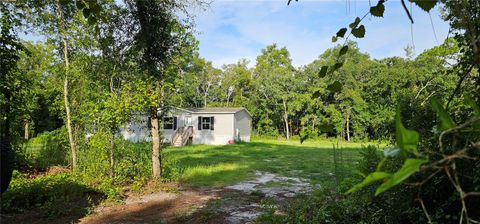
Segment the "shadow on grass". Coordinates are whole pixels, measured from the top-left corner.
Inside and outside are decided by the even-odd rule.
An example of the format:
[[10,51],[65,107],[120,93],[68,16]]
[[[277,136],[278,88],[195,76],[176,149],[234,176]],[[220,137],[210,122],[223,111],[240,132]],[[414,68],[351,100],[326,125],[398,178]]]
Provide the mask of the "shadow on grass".
[[265,142],[252,142],[232,145],[216,146],[197,145],[180,148],[170,148],[165,151],[164,155],[167,161],[166,165],[176,166],[175,171],[172,175],[177,175],[179,180],[183,183],[191,185],[204,186],[213,186],[217,187],[222,186],[254,177],[255,171],[271,172],[279,175],[300,177],[309,179],[311,182],[316,183],[333,180],[332,175],[341,171],[347,173],[360,158],[359,153],[361,146],[355,147],[341,147],[336,152],[337,156],[335,165],[333,157],[334,152],[329,143],[317,146],[311,145],[280,144]]
[[17,172],[14,176],[9,188],[1,197],[2,212],[1,223],[68,223],[75,222],[80,218],[89,213],[90,208],[98,204],[105,198],[103,194],[83,184],[67,173],[63,173],[46,176],[41,176],[34,179],[28,179]]

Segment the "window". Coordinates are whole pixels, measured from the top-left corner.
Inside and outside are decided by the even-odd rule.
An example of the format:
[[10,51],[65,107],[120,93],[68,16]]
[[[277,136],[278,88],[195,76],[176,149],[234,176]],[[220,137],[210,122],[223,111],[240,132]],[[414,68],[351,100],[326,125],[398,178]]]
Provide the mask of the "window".
[[214,130],[214,117],[199,117],[198,120],[198,130]]
[[202,117],[202,129],[208,129],[206,130],[210,129],[211,125],[211,121],[210,117]]
[[163,129],[173,130],[174,128],[174,117],[164,117],[163,120]]

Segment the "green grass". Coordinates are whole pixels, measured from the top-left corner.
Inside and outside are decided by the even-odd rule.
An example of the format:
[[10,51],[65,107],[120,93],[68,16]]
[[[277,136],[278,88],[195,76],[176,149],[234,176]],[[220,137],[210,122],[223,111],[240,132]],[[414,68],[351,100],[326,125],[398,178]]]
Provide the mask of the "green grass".
[[[298,141],[256,140],[249,143],[242,143],[233,145],[217,146],[195,145],[178,148],[165,148],[163,155],[167,169],[171,169],[168,174],[183,183],[195,186],[213,186],[218,187],[253,178],[256,171],[269,172],[284,176],[307,178],[312,184],[329,182],[334,180],[333,143],[326,141],[306,142],[301,145]],[[346,175],[359,158],[359,149],[366,144],[340,142],[336,155],[341,155],[340,163],[337,167],[337,172]]]

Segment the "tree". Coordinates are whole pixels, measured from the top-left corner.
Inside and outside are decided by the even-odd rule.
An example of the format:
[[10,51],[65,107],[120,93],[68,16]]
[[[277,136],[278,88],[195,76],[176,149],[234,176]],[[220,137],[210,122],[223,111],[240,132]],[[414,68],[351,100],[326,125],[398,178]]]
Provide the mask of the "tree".
[[19,58],[19,53],[23,50],[23,46],[20,42],[14,30],[15,26],[18,26],[19,21],[13,16],[13,7],[0,3],[1,16],[0,19],[1,28],[0,45],[0,63],[1,67],[0,86],[0,138],[1,160],[1,194],[8,188],[12,175],[13,167],[13,155],[11,141],[11,121],[16,118],[13,112],[17,106],[22,106],[13,103],[17,92],[23,88],[22,83],[15,75],[16,65]]
[[71,96],[69,96],[69,81],[71,78],[71,59],[70,51],[73,46],[69,46],[69,39],[74,35],[67,29],[82,24],[81,20],[88,19],[90,24],[94,24],[99,16],[101,9],[100,5],[95,1],[62,1],[58,0],[40,1],[35,1],[26,0],[13,3],[20,9],[18,14],[25,21],[26,27],[33,27],[33,30],[39,30],[52,41],[57,42],[61,52],[64,64],[63,81],[63,101],[65,113],[65,121],[67,129],[72,158],[72,169],[75,169],[77,162],[77,146],[74,135],[75,135],[73,126],[71,106]]
[[181,47],[181,43],[185,37],[181,31],[187,27],[181,23],[176,14],[176,10],[183,10],[185,6],[175,1],[151,1],[134,0],[126,2],[127,6],[132,14],[134,21],[133,28],[138,27],[137,31],[134,38],[135,41],[133,50],[138,52],[138,62],[141,67],[146,80],[152,80],[152,87],[148,91],[150,96],[149,109],[151,127],[150,132],[152,139],[152,161],[153,177],[157,179],[161,177],[162,164],[161,163],[161,139],[159,131],[159,119],[165,110],[165,88],[167,85],[166,81],[171,79],[167,76],[166,70],[172,59]]
[[[254,72],[255,81],[257,84],[257,89],[264,97],[262,100],[266,106],[270,107],[276,115],[281,114],[279,118],[283,121],[285,133],[285,136],[288,140],[290,136],[290,131],[289,116],[290,110],[287,105],[293,95],[295,86],[291,84],[295,82],[294,69],[291,63],[290,54],[286,48],[277,48],[276,44],[268,46],[262,50],[262,54],[257,57],[255,70]],[[282,110],[278,110],[279,106]]]

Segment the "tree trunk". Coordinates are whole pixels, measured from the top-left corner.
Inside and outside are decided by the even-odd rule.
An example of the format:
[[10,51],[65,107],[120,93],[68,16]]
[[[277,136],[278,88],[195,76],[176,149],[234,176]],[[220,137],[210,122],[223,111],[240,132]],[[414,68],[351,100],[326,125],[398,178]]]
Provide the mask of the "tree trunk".
[[12,118],[11,114],[11,108],[10,103],[12,99],[12,95],[9,89],[2,87],[0,89],[4,95],[6,100],[4,108],[0,108],[0,112],[4,112],[4,116],[7,118],[2,122],[0,119],[0,148],[1,154],[0,158],[1,160],[0,164],[1,166],[0,173],[0,177],[1,193],[3,193],[8,187],[11,180],[13,171],[14,165],[13,161],[15,160],[14,155],[15,155],[12,149],[10,142],[10,122]]
[[284,117],[285,127],[286,135],[286,139],[289,140],[290,132],[288,123],[288,119],[287,108],[285,100],[283,100],[284,112]]
[[29,119],[25,119],[24,124],[24,139],[27,140],[29,139]]
[[60,19],[59,29],[61,33],[63,41],[63,50],[65,65],[65,73],[63,89],[63,95],[64,103],[66,114],[66,123],[69,141],[70,146],[72,155],[72,170],[76,169],[77,163],[77,151],[76,146],[73,135],[71,120],[70,108],[68,96],[68,78],[69,68],[68,49],[67,36],[66,36],[64,16],[63,10],[60,3],[60,0],[56,0],[57,9],[58,15]]
[[160,145],[159,124],[158,120],[157,109],[156,107],[152,107],[151,110],[151,125],[152,147],[152,162],[153,176],[156,180],[161,178],[161,164]]
[[208,93],[206,91],[204,94],[204,107],[206,107],[207,103],[207,97]]
[[347,141],[350,141],[350,137],[349,122],[349,112],[347,112],[346,115],[346,127]]
[[115,147],[116,147],[115,142],[115,135],[116,134],[112,133],[111,141],[110,158],[110,173],[111,177],[114,177],[115,175],[115,163],[114,159]]

